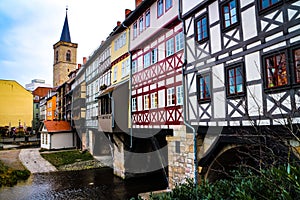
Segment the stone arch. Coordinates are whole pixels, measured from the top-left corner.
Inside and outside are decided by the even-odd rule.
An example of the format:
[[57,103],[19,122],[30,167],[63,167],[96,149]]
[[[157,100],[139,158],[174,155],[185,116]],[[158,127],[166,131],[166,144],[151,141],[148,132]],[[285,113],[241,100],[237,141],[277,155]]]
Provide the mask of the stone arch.
[[259,165],[258,161],[253,157],[251,153],[253,150],[253,148],[259,148],[259,145],[253,146],[237,144],[229,144],[224,146],[214,158],[211,162],[202,172],[203,176],[204,174],[204,179],[209,181],[211,182],[224,178],[229,178],[229,172],[232,170],[236,169],[240,166],[247,165],[252,167],[257,168]]

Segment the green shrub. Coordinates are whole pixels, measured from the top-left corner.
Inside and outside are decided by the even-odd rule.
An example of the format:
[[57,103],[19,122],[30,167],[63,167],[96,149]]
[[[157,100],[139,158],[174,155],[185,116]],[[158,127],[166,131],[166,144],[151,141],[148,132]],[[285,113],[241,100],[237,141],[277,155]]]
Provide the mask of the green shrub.
[[27,170],[14,170],[6,166],[0,161],[0,187],[3,186],[12,186],[16,184],[20,180],[27,180],[30,175],[30,172]]
[[292,165],[288,173],[286,167],[282,167],[272,168],[268,170],[263,170],[259,172],[248,169],[240,169],[231,172],[232,178],[228,179],[219,180],[213,183],[203,182],[201,185],[195,186],[192,180],[187,180],[187,183],[178,185],[169,193],[151,195],[151,200],[169,200],[173,199],[184,200],[191,200],[195,199],[199,200],[203,199],[208,200],[212,199],[215,200],[231,199],[247,200],[270,199],[287,200],[300,199],[300,168]]

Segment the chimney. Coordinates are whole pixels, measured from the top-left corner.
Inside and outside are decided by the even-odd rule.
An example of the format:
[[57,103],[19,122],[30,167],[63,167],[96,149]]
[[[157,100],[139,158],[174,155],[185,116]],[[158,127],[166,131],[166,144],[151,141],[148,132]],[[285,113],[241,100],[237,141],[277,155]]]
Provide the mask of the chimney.
[[121,22],[119,21],[117,21],[117,26],[120,26],[121,24]]
[[144,0],[135,0],[136,7],[138,7],[143,1]]
[[85,57],[83,57],[83,64],[85,65],[87,61],[87,58]]
[[131,10],[129,9],[125,9],[125,19],[128,17],[131,12]]
[[78,64],[78,69],[82,68],[81,67],[81,64]]

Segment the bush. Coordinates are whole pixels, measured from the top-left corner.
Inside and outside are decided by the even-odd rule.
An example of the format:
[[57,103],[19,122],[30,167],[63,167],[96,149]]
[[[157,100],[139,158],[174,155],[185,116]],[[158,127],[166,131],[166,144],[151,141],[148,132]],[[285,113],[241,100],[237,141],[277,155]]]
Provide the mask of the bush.
[[284,200],[286,199],[291,200],[296,199],[300,199],[300,168],[292,165],[287,172],[287,168],[282,166],[277,168],[272,168],[268,170],[264,170],[259,172],[248,169],[240,169],[232,172],[232,178],[228,179],[219,180],[213,183],[203,182],[201,185],[195,186],[192,180],[187,180],[187,183],[178,185],[169,193],[151,195],[151,200],[170,200],[176,199],[184,200],[203,199],[208,200],[212,199],[216,200],[227,199],[243,199],[247,200],[258,199],[280,199]]
[[3,186],[12,186],[16,184],[20,180],[27,180],[30,175],[30,172],[27,170],[14,170],[6,166],[0,161],[0,187]]

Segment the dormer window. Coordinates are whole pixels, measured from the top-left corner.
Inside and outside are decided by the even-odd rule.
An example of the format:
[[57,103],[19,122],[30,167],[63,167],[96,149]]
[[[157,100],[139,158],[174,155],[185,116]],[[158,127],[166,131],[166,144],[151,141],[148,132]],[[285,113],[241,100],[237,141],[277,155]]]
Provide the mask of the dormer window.
[[66,61],[71,61],[71,51],[69,49],[66,54]]

